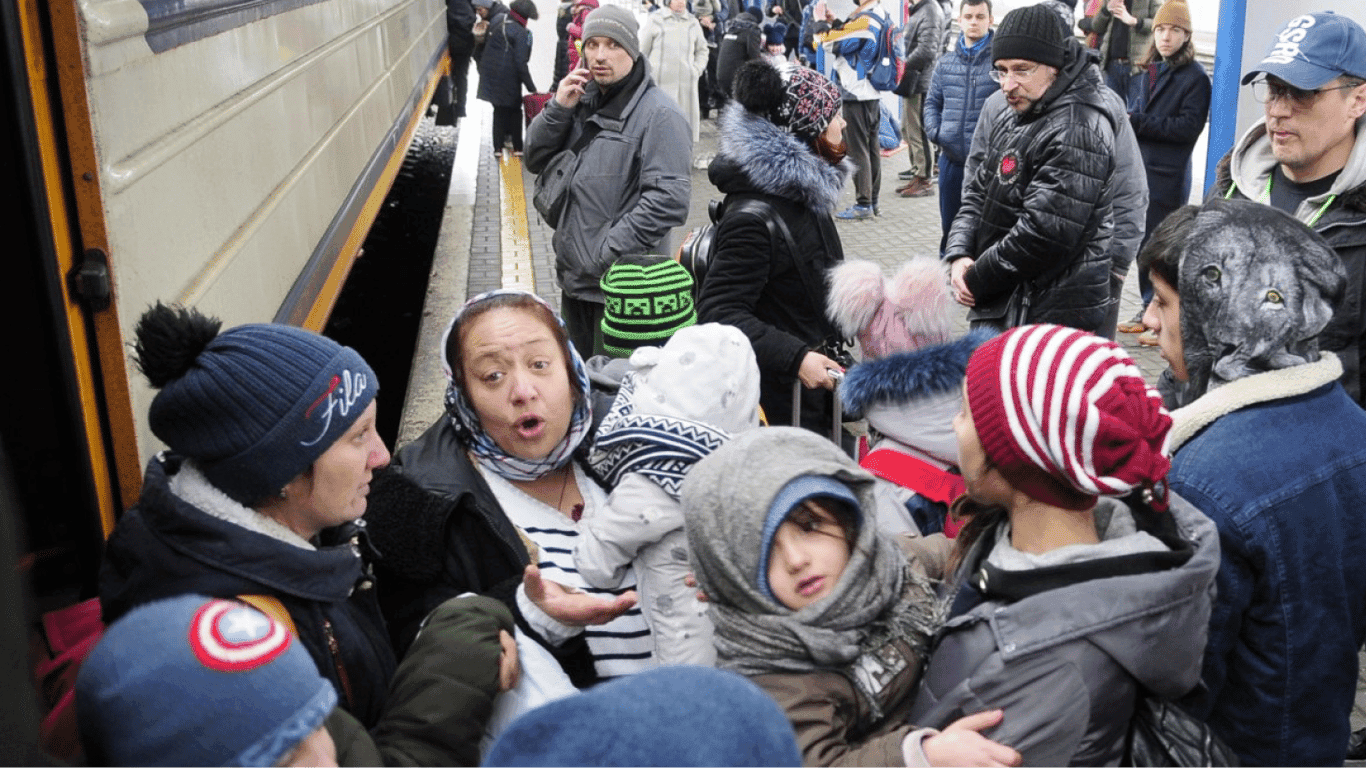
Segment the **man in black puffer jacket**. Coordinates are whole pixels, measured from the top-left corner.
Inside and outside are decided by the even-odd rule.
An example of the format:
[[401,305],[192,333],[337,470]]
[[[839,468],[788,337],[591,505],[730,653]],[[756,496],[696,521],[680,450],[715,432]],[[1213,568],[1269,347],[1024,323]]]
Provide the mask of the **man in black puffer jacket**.
[[994,78],[998,78],[1012,113],[988,127],[983,125],[986,153],[965,178],[962,205],[948,236],[944,259],[950,263],[955,298],[967,307],[973,324],[1001,328],[1028,323],[1055,323],[1094,332],[1102,327],[1110,301],[1108,248],[1113,229],[1112,212],[1115,130],[1095,79],[1085,74],[1094,64],[1054,11],[1045,5],[1018,8],[1005,16],[993,39]]

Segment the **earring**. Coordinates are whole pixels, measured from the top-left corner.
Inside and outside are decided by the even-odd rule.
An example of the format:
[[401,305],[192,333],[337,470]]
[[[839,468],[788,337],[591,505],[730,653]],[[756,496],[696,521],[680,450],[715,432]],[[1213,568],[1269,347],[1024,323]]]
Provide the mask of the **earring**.
[[288,498],[287,491],[285,488],[281,488],[276,494],[279,499],[284,500]]

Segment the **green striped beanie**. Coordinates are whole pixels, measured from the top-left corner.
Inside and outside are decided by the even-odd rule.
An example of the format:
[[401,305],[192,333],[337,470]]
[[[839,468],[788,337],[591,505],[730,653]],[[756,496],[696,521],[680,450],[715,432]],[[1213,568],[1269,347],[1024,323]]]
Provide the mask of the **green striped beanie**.
[[604,315],[601,324],[604,348],[607,354],[617,357],[628,357],[637,347],[662,345],[679,329],[696,324],[697,320],[693,299],[693,278],[681,264],[669,258],[652,264],[618,263],[609,268],[600,282],[605,301]]

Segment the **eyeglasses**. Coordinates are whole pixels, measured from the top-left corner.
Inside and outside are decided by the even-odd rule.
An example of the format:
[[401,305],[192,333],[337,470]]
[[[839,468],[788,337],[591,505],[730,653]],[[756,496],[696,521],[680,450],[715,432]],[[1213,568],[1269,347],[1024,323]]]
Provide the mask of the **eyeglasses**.
[[1003,83],[1008,79],[1012,79],[1017,83],[1029,78],[1038,70],[1040,65],[1037,64],[1032,67],[1020,69],[1005,69],[993,68],[990,72],[990,76],[992,80],[998,83]]
[[1252,83],[1252,92],[1255,99],[1260,103],[1267,104],[1276,100],[1285,99],[1292,108],[1301,110],[1306,109],[1313,105],[1319,95],[1326,92],[1355,88],[1363,84],[1359,81],[1337,86],[1308,90],[1300,89],[1281,82],[1276,82],[1265,79],[1259,79]]

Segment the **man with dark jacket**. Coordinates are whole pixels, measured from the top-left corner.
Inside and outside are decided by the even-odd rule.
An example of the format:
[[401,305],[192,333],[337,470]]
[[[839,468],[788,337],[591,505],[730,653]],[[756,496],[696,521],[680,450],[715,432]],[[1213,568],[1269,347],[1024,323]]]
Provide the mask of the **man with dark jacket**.
[[1221,161],[1209,198],[1250,199],[1286,211],[1325,237],[1347,269],[1347,293],[1320,339],[1321,346],[1343,358],[1343,385],[1358,404],[1366,404],[1360,374],[1366,363],[1366,139],[1366,30],[1343,15],[1327,12],[1299,16],[1287,23],[1273,41],[1266,57],[1242,79],[1244,84],[1252,83],[1254,97],[1265,104],[1265,117],[1253,125]]
[[1095,66],[1054,10],[1042,4],[1018,8],[1006,15],[992,40],[994,72],[1011,113],[997,123],[984,138],[987,156],[964,183],[963,205],[953,223],[945,250],[956,300],[971,308],[969,319],[975,324],[1002,328],[1029,323],[1054,323],[1092,331],[1102,328],[1110,303],[1110,260],[1108,249],[1113,228],[1111,179],[1114,172],[1115,130],[1112,118],[1088,69]]
[[963,0],[958,18],[961,35],[950,50],[935,63],[924,105],[924,133],[939,149],[939,200],[943,234],[940,245],[940,256],[943,256],[949,230],[960,207],[965,164],[975,128],[984,103],[990,95],[999,91],[999,86],[991,77],[992,67],[991,52],[993,19],[991,0]]
[[759,20],[752,11],[744,11],[729,21],[717,49],[717,62],[716,66],[717,88],[728,100],[731,96],[733,79],[740,66],[746,62],[760,57],[763,52],[763,37],[759,24]]
[[448,44],[451,61],[451,78],[453,85],[452,106],[454,119],[463,118],[466,113],[465,107],[468,88],[468,70],[475,43],[473,28],[477,17],[471,0],[447,0],[447,10],[446,17],[449,40]]
[[931,166],[934,161],[934,154],[923,125],[923,110],[935,63],[942,49],[943,14],[937,0],[911,0],[904,30],[905,69],[896,91],[903,99],[902,133],[908,148],[909,169],[899,175],[906,183],[896,190],[901,197],[923,197],[934,193]]
[[599,280],[621,255],[664,252],[671,229],[685,222],[690,202],[692,130],[676,101],[653,82],[639,48],[637,20],[632,12],[617,6],[601,6],[589,14],[583,26],[583,68],[572,71],[559,84],[557,93],[527,129],[525,165],[533,174],[540,174],[561,151],[573,150],[579,158],[571,171],[566,200],[552,240],[561,295],[560,310],[576,349],[589,356],[603,352],[600,327],[605,304]]

